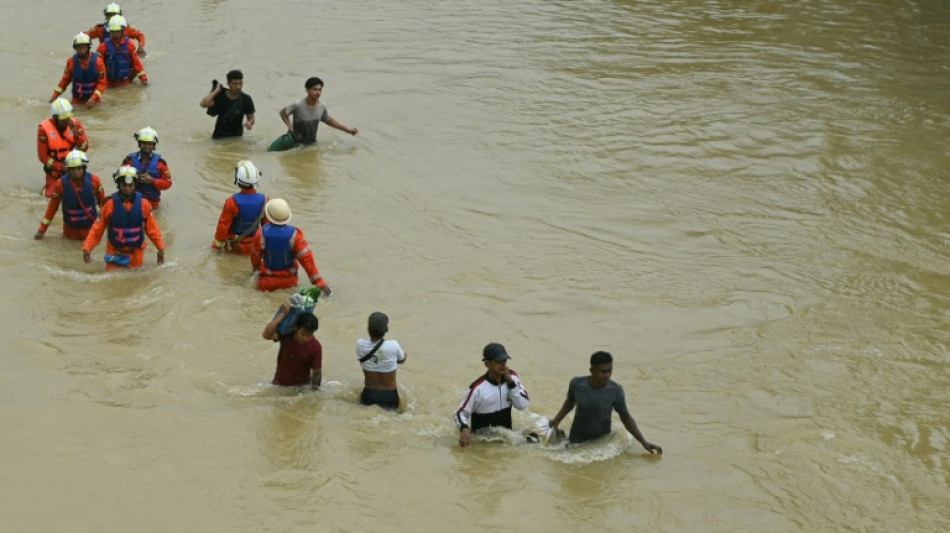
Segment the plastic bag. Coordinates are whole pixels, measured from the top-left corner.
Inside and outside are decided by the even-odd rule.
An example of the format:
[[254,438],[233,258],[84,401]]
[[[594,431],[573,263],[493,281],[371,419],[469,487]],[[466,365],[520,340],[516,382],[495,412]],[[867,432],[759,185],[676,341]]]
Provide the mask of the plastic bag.
[[[296,329],[296,323],[299,316],[303,313],[308,313],[312,312],[317,301],[322,292],[319,288],[315,287],[303,289],[290,296],[291,309],[286,316],[282,319],[277,328],[278,334],[282,336],[292,334]],[[273,317],[276,318],[281,312],[280,307]]]

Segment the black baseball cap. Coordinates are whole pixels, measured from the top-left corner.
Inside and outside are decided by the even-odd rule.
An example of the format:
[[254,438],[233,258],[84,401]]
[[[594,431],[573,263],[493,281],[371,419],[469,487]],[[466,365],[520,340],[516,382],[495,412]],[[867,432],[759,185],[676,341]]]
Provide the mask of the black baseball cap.
[[483,360],[488,361],[503,362],[512,358],[507,353],[505,347],[499,343],[488,343],[483,350]]

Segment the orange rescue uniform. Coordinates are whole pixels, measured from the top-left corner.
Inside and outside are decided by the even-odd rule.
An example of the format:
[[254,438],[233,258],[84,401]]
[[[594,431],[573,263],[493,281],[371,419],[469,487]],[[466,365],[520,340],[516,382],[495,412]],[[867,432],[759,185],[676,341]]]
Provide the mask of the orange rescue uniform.
[[[106,69],[102,54],[96,54],[96,64],[95,66],[98,77],[95,90],[91,99],[97,102],[101,101],[102,96],[105,91],[107,86]],[[54,90],[54,99],[63,93],[73,80],[73,75],[75,64],[74,57],[70,57],[67,61],[63,76]],[[88,68],[89,60],[94,55],[90,52],[85,60],[79,60],[79,68],[82,70]],[[72,104],[81,104],[86,102],[86,100],[81,101],[74,97],[70,100]]]
[[270,271],[262,259],[261,234],[263,229],[259,228],[252,239],[250,258],[253,270],[260,272],[258,280],[259,290],[268,292],[284,288],[290,288],[298,286],[297,271],[298,262],[303,266],[312,284],[322,289],[326,286],[325,280],[321,277],[311,250],[301,230],[296,227],[293,238],[292,249],[294,257],[294,269]]
[[[44,235],[59,209],[64,192],[61,178],[55,182],[52,188],[52,194],[46,212],[38,230],[38,231]],[[63,234],[64,238],[76,240],[84,240],[92,228],[75,228],[67,225],[64,217]],[[91,181],[94,194],[98,205],[101,207],[105,200],[105,193],[99,177],[95,174],[91,174]],[[71,179],[69,181],[75,190],[77,186]],[[82,179],[77,187],[82,188]],[[79,193],[77,190],[76,194],[78,197]]]
[[[111,196],[103,203],[100,216],[94,224],[84,242],[83,247],[83,252],[91,252],[98,244],[109,226],[114,209],[113,204],[114,200]],[[141,205],[145,233],[159,251],[164,250],[163,238],[159,227],[152,214],[151,204],[143,198]],[[107,238],[107,248],[106,253],[112,255],[118,253],[129,255],[131,259],[129,267],[142,267],[144,263],[144,252],[147,246],[144,238],[140,248],[134,249],[116,249]],[[127,268],[110,263],[106,263],[106,270],[122,270]],[[122,202],[127,210],[132,210],[133,202]]]
[[[148,84],[148,79],[142,61],[136,53],[136,44],[129,39],[125,39],[126,49],[129,54],[128,58],[131,63],[131,73],[128,78],[114,81],[107,78],[107,87],[117,87],[130,84],[137,76],[144,86]],[[106,58],[107,47],[106,39],[101,42],[96,51],[101,57]]]
[[75,148],[84,152],[88,150],[88,140],[81,122],[74,118],[70,119],[74,128],[67,126],[63,132],[56,127],[56,119],[50,117],[39,125],[37,133],[37,156],[44,168],[46,181],[44,193],[48,199],[52,194],[52,187],[65,172],[64,162],[67,154]]
[[[225,241],[231,240],[229,252],[244,255],[251,255],[253,235],[249,235],[239,241],[232,241],[238,236],[230,233],[228,233],[235,219],[239,214],[240,210],[232,195],[225,202],[219,219],[214,237],[214,241],[211,246],[213,250],[220,251],[225,245]],[[238,194],[257,194],[257,189],[246,189],[242,188]],[[265,204],[270,199],[265,196]]]
[[[89,29],[86,33],[92,39],[97,39],[101,42],[109,38],[109,31],[106,29],[105,24],[99,24]],[[124,30],[123,36],[137,40],[139,48],[145,48],[145,35],[139,30],[127,25]]]

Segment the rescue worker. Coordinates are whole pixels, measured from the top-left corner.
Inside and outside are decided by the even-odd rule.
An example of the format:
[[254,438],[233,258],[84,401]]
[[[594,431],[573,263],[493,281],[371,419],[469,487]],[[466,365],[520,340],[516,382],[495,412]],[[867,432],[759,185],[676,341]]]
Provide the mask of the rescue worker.
[[64,164],[66,156],[74,149],[78,149],[84,152],[88,150],[88,140],[81,122],[73,118],[73,107],[69,101],[64,98],[58,98],[51,103],[51,118],[45,120],[39,124],[37,132],[37,155],[45,173],[45,181],[44,194],[47,198],[51,197],[53,185],[64,175]]
[[105,200],[104,189],[98,176],[87,171],[89,161],[84,152],[77,150],[71,150],[65,160],[68,175],[55,182],[45,215],[34,237],[38,240],[43,238],[61,204],[63,213],[63,238],[84,241],[98,215],[98,209]]
[[[122,11],[119,5],[115,3],[110,3],[103,11],[105,17],[105,21],[90,28],[86,33],[92,38],[98,39],[100,43],[106,39],[109,33],[107,29],[108,22],[113,16],[122,15]],[[141,57],[146,56],[145,45],[145,34],[129,25],[126,25],[123,35],[138,42],[138,49],[137,54]]]
[[128,24],[121,15],[115,15],[109,21],[107,27],[110,37],[99,44],[97,51],[104,59],[107,71],[107,80],[109,88],[130,84],[138,76],[143,86],[149,84],[142,62],[136,54],[136,45],[123,33]]
[[301,230],[289,225],[292,215],[290,208],[285,200],[279,198],[266,202],[264,210],[266,221],[253,237],[250,258],[253,270],[259,272],[258,283],[259,289],[266,292],[298,286],[297,273],[298,262],[303,265],[310,282],[321,289],[322,293],[328,297],[332,291],[320,274],[309,246]]
[[78,33],[73,40],[73,48],[76,53],[67,61],[62,77],[49,100],[50,104],[59,97],[71,83],[72,87],[72,105],[85,104],[88,109],[99,103],[106,88],[106,68],[102,57],[95,53],[91,53],[91,39],[86,33]]
[[119,191],[108,197],[103,204],[100,217],[93,225],[83,244],[83,259],[85,263],[91,263],[91,251],[98,245],[104,234],[108,234],[107,253],[104,257],[107,270],[116,270],[129,267],[136,268],[144,265],[145,236],[157,247],[157,264],[164,264],[164,245],[160,229],[152,214],[151,204],[139,193],[135,192],[135,184],[138,177],[136,169],[130,166],[121,166],[113,176]]
[[223,250],[238,254],[247,255],[251,253],[253,237],[260,225],[267,197],[256,190],[262,174],[252,162],[245,160],[238,163],[236,167],[234,183],[240,188],[239,192],[232,195],[225,201],[211,246],[213,250],[218,251]]
[[134,167],[138,172],[138,177],[136,185],[136,192],[140,193],[151,203],[153,208],[158,209],[161,201],[161,191],[169,189],[172,185],[172,178],[167,164],[160,154],[154,151],[158,141],[158,135],[155,130],[148,126],[133,135],[139,145],[139,152],[131,153],[123,160],[122,165]]

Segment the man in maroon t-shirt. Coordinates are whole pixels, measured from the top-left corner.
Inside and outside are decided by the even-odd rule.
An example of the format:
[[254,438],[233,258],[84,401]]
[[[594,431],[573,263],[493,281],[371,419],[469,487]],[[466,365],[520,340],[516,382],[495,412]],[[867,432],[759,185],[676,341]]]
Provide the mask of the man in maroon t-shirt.
[[279,386],[302,386],[309,383],[313,389],[318,389],[322,381],[322,346],[314,335],[319,326],[318,319],[311,313],[301,313],[297,319],[294,333],[281,336],[277,331],[278,326],[282,320],[291,311],[291,304],[289,300],[282,304],[281,310],[265,327],[262,334],[264,338],[280,343],[280,348],[278,354],[276,371],[272,383]]

